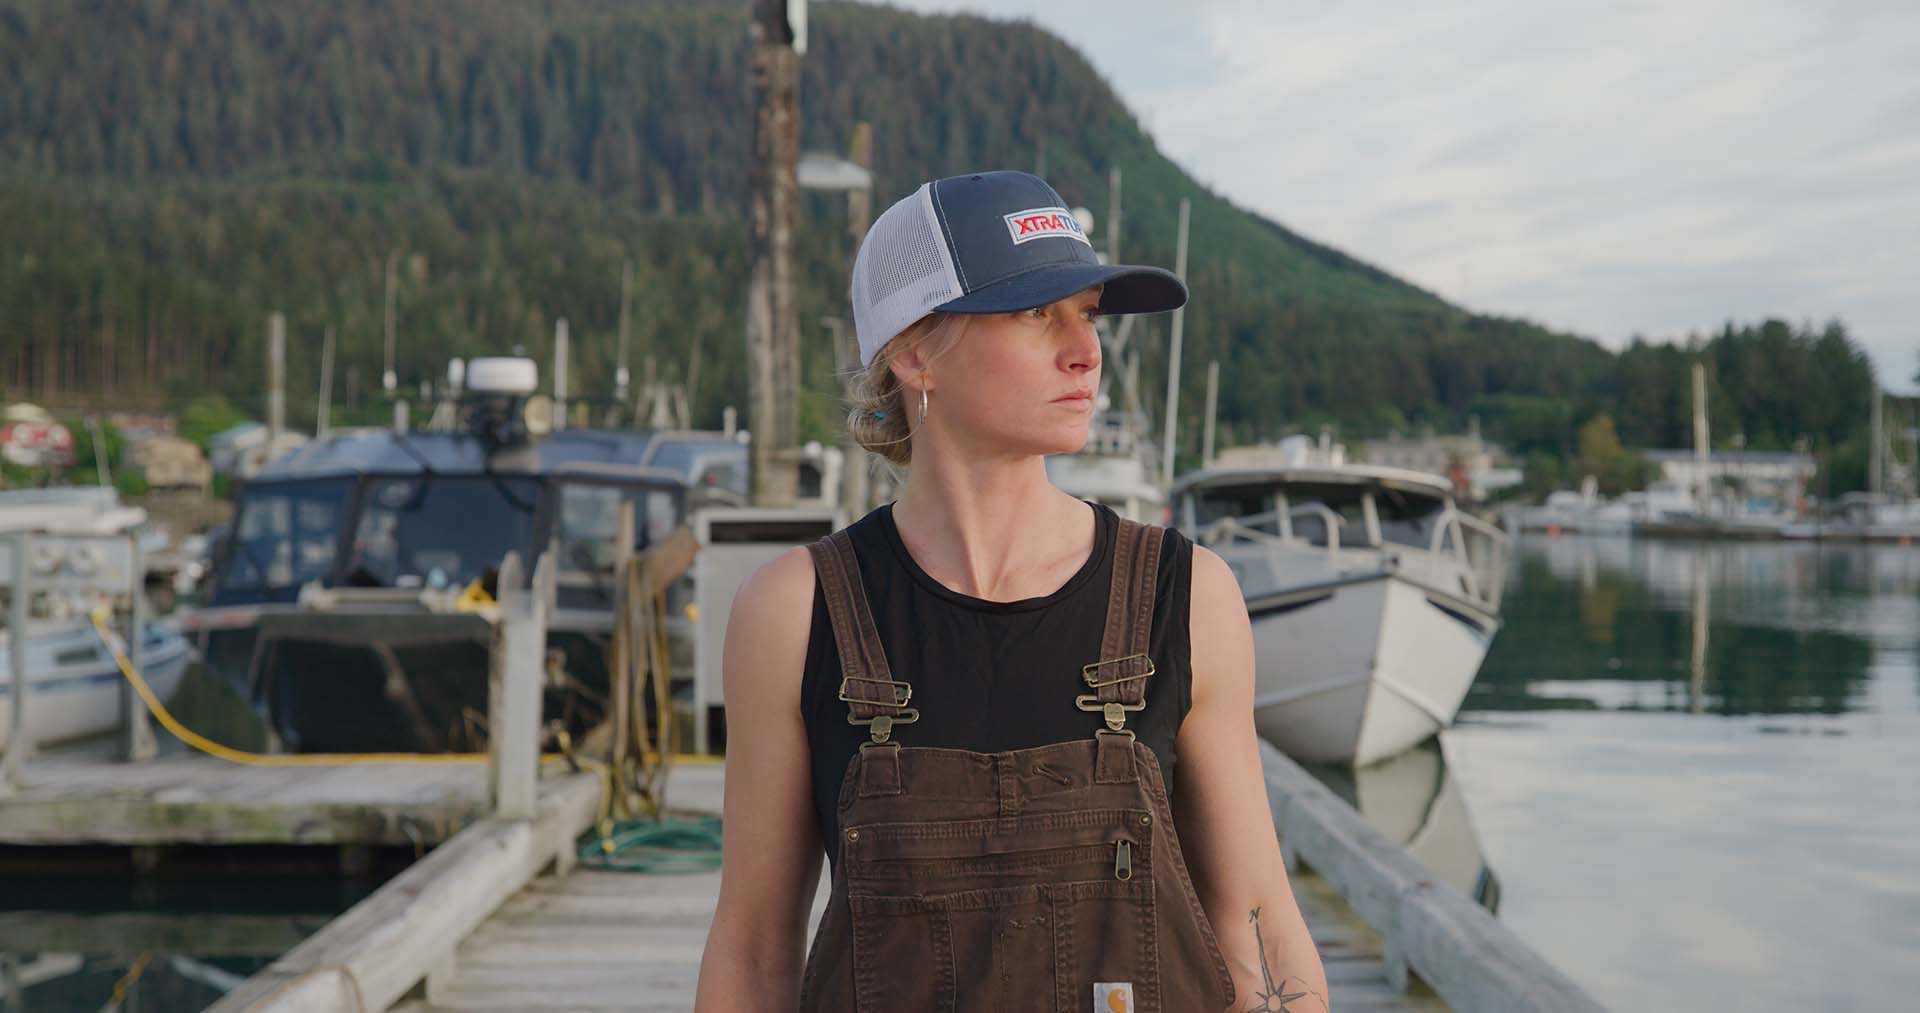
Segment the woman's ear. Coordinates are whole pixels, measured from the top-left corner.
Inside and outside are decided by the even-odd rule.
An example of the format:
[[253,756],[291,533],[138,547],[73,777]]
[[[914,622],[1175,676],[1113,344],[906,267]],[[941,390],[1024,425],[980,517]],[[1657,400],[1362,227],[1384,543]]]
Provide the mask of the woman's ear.
[[928,386],[927,381],[928,364],[918,341],[906,345],[894,353],[889,360],[889,368],[903,389],[916,393],[924,386]]

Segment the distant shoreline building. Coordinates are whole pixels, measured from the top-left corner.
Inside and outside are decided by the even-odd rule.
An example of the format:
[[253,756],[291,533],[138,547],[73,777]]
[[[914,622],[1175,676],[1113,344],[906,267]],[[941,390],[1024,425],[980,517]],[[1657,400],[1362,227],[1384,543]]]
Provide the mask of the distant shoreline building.
[[1711,450],[1707,458],[1704,476],[1693,449],[1648,449],[1637,452],[1660,468],[1660,480],[1688,489],[1699,489],[1703,483],[1712,488],[1730,489],[1749,501],[1760,500],[1783,506],[1792,506],[1799,503],[1817,472],[1817,463],[1811,455],[1798,452],[1734,450]]
[[1361,443],[1360,458],[1368,463],[1399,468],[1448,477],[1456,485],[1456,491],[1474,500],[1486,500],[1503,490],[1521,485],[1523,472],[1508,463],[1503,447],[1482,440],[1476,418],[1465,435],[1436,435],[1429,429],[1416,439],[1404,438],[1397,432],[1382,440],[1368,440]]

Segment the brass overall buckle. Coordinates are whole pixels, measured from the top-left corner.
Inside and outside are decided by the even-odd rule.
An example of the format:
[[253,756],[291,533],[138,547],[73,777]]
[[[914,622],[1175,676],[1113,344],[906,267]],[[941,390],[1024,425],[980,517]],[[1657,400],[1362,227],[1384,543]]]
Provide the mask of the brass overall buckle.
[[[1097,689],[1105,686],[1146,679],[1155,674],[1155,667],[1148,653],[1137,653],[1118,658],[1102,660],[1083,666],[1083,679],[1089,688]],[[1145,671],[1135,675],[1122,676],[1101,681],[1095,674],[1096,670],[1106,666],[1118,664],[1144,658],[1148,663]]]
[[1133,732],[1124,728],[1127,713],[1143,710],[1146,705],[1144,699],[1140,703],[1128,704],[1117,702],[1102,702],[1096,694],[1083,694],[1076,697],[1076,705],[1083,711],[1102,713],[1108,728],[1100,730],[1100,734],[1122,734],[1133,738]]
[[[911,684],[888,679],[879,679],[849,676],[843,678],[838,693],[839,700],[846,703],[858,703],[884,707],[905,707],[910,700],[913,692]],[[848,683],[858,682],[890,686],[896,699],[891,702],[852,697],[847,694]]]
[[[888,744],[893,726],[914,723],[920,717],[917,710],[906,706],[912,696],[912,684],[892,680],[849,676],[843,678],[838,695],[841,702],[896,709],[896,714],[883,714],[864,718],[849,714],[847,719],[849,724],[869,727],[872,744]],[[891,686],[894,698],[891,702],[864,699],[848,696],[848,683],[859,682]]]
[[889,741],[893,726],[900,724],[910,724],[918,721],[919,713],[916,709],[906,708],[896,715],[883,714],[868,718],[860,718],[850,714],[847,719],[849,724],[869,727],[872,744],[883,744]]

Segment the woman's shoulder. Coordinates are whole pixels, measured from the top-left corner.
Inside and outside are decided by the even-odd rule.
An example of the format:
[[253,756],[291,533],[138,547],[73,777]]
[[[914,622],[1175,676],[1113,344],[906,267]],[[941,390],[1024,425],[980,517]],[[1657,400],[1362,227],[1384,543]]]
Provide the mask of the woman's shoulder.
[[803,644],[811,614],[814,594],[814,567],[808,546],[793,546],[757,568],[737,590],[728,617],[728,625],[746,625],[756,630],[756,636],[778,639],[796,630]]

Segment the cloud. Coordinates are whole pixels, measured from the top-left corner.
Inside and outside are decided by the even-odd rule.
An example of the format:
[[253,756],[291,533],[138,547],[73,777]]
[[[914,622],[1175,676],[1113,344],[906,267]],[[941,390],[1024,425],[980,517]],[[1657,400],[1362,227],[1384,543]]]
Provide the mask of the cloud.
[[1169,156],[1235,200],[1475,309],[1530,317],[1620,345],[1635,333],[1674,338],[1736,318],[1844,319],[1892,389],[1910,391],[1920,334],[1920,80],[1910,70],[1920,39],[1920,4],[1899,0],[1816,5],[1780,0],[1461,0],[1443,5],[1332,4],[1294,0],[1199,0],[1182,4],[1140,3],[1117,16],[1116,4],[1063,0],[907,0],[906,7],[1028,17],[1077,44],[1143,118]]

